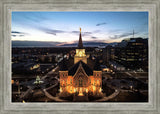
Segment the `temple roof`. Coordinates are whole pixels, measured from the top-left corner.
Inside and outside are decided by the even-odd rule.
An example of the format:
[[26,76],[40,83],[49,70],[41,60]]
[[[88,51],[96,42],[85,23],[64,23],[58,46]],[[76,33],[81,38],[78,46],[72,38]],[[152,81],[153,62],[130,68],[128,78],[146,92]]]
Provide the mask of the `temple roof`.
[[67,61],[63,58],[63,60],[59,63],[60,69],[60,71],[67,71],[68,69],[67,65]]
[[80,63],[88,76],[93,75],[93,72],[91,68],[86,64],[80,60],[80,61],[73,65],[69,70],[68,75],[74,76],[73,75],[75,74],[77,70],[80,65]]
[[82,38],[81,33],[81,27],[80,29],[80,33],[79,37],[78,48],[81,49],[83,48]]
[[99,58],[97,56],[95,64],[93,69],[97,71],[101,71],[100,63],[99,62]]

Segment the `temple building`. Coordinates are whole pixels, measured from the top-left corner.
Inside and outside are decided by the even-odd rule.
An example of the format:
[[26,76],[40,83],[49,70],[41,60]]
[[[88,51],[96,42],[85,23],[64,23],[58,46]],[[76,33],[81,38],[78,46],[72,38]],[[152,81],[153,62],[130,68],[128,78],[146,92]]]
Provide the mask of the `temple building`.
[[60,97],[67,97],[72,95],[74,96],[73,99],[75,101],[88,101],[88,97],[91,96],[102,96],[101,87],[102,89],[102,72],[97,65],[99,64],[96,64],[93,70],[87,65],[87,57],[85,53],[85,48],[84,50],[83,45],[81,33],[81,29],[80,27],[80,31],[78,47],[76,50],[76,53],[74,57],[74,64],[68,71],[67,66],[63,61],[59,72],[60,78]]

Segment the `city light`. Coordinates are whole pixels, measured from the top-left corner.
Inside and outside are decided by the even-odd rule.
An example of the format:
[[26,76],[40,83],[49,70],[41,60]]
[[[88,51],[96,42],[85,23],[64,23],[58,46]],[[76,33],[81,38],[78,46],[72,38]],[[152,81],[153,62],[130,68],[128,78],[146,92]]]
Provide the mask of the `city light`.
[[[149,98],[148,89],[149,78],[148,77],[149,66],[148,49],[149,45],[148,40],[148,12],[106,12],[108,11],[100,12],[98,11],[94,12],[85,12],[12,12],[12,30],[11,34],[12,44],[12,77],[11,81],[12,93],[12,102],[21,102],[19,103],[34,102],[138,102],[148,102]],[[82,28],[78,28],[82,26]]]

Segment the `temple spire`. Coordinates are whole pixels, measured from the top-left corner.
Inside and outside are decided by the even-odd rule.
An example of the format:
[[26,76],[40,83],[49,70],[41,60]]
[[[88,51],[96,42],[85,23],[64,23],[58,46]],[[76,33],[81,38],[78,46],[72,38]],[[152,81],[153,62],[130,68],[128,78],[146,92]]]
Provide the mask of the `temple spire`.
[[80,27],[80,32],[79,39],[78,48],[81,48],[79,49],[83,48],[83,46],[81,34],[81,29]]

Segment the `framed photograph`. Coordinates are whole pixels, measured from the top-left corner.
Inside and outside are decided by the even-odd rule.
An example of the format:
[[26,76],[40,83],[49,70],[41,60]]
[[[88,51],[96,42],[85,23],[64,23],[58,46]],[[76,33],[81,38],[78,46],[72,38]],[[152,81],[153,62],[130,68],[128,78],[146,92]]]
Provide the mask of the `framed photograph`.
[[136,113],[151,113],[155,114],[160,113],[160,103],[159,99],[160,91],[159,83],[160,63],[159,53],[160,33],[159,34],[160,21],[159,16],[160,4],[160,0],[150,1],[143,0],[139,1],[118,1],[107,0],[97,1],[75,1],[71,0],[67,1],[35,1],[8,0],[0,2],[1,11],[0,26],[1,33],[0,36],[0,57],[0,67],[1,95],[0,99],[1,107],[1,113],[88,113],[121,113],[125,114]]

